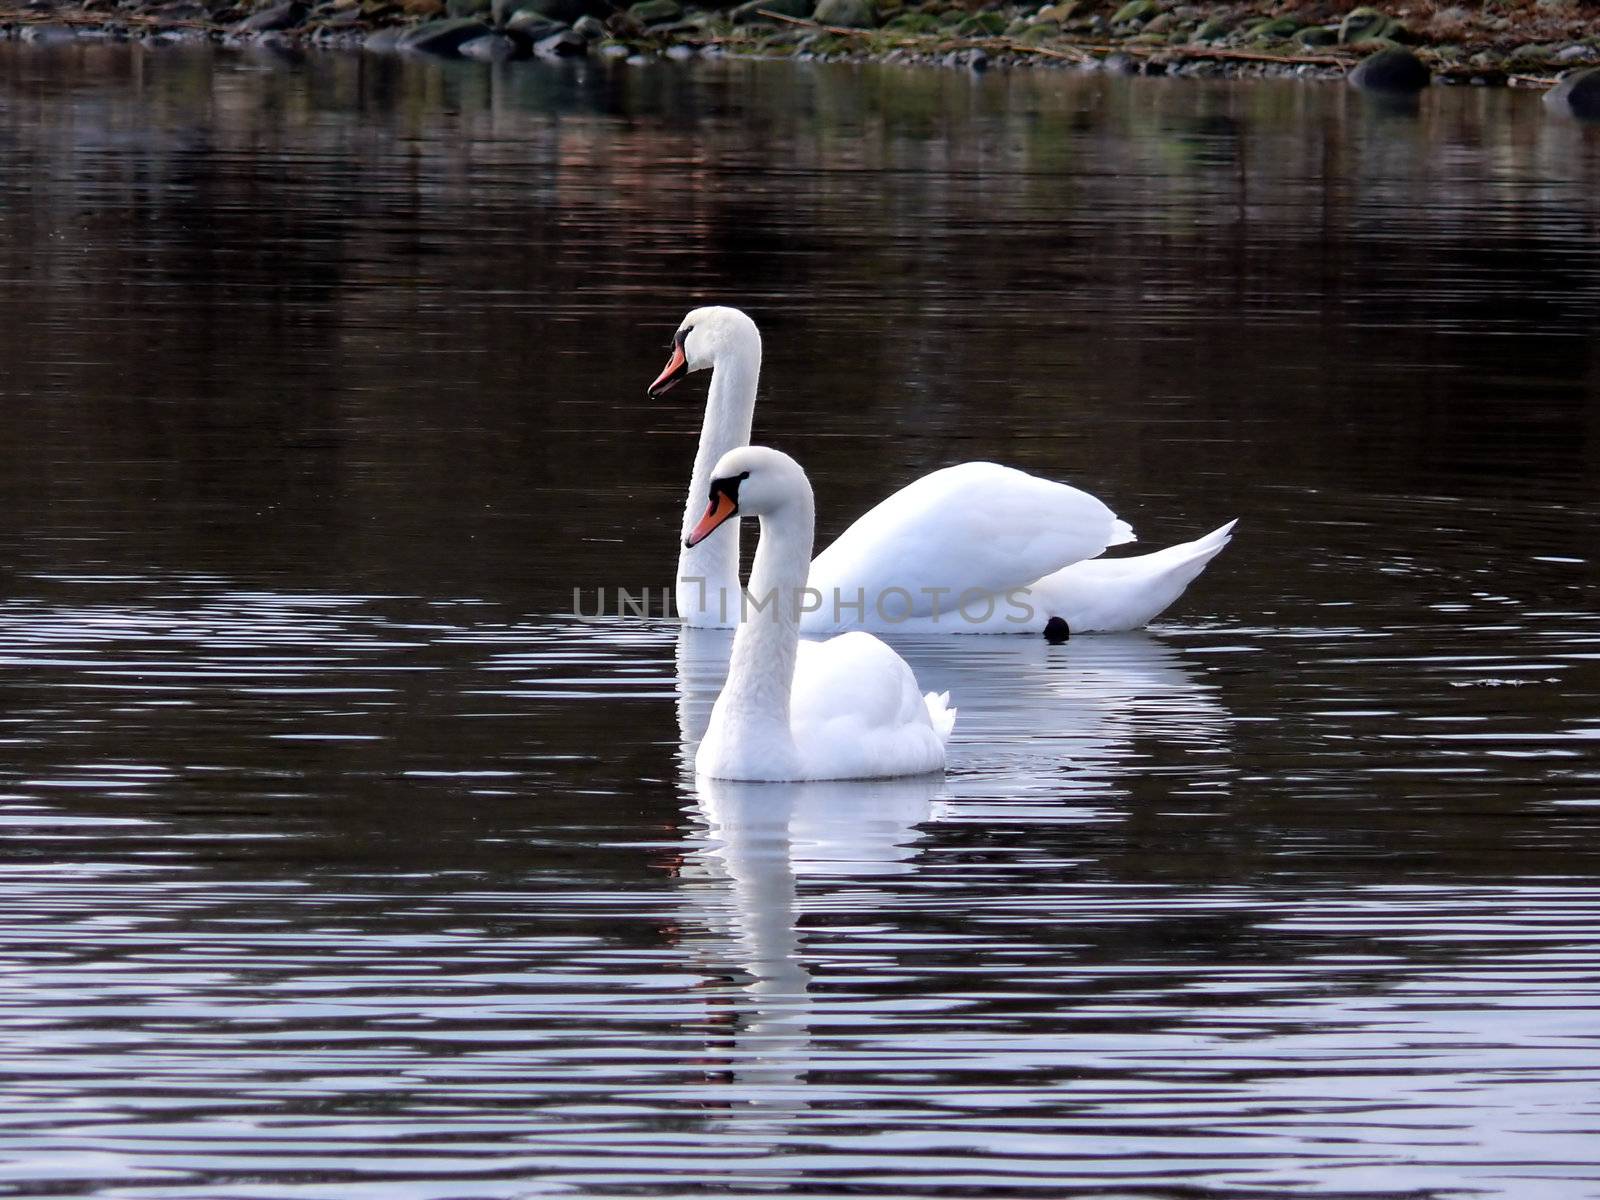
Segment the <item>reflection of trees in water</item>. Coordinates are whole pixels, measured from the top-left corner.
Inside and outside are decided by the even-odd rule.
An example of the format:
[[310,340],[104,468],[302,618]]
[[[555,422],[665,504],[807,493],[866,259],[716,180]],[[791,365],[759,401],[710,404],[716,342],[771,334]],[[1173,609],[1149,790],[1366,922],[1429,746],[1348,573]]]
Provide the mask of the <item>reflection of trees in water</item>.
[[[1581,400],[1592,374],[1596,287],[1576,249],[1594,241],[1596,149],[1579,127],[1546,121],[1535,98],[1500,92],[1429,94],[1415,116],[1383,115],[1340,87],[1114,80],[1071,72],[1016,72],[976,82],[958,73],[714,63],[688,72],[526,67],[508,71],[349,55],[272,68],[209,53],[145,55],[78,47],[12,84],[11,154],[31,190],[6,196],[0,268],[28,285],[0,292],[0,317],[41,354],[19,356],[0,438],[14,446],[56,445],[80,461],[29,521],[68,531],[75,501],[165,507],[165,526],[224,559],[240,544],[406,579],[443,572],[507,589],[650,583],[642,555],[626,580],[551,526],[520,488],[584,495],[594,528],[650,528],[680,505],[697,391],[645,405],[641,387],[680,312],[703,298],[746,304],[769,334],[759,435],[804,453],[820,488],[823,538],[901,481],[948,461],[992,456],[1082,483],[1110,498],[1152,544],[1191,535],[1251,505],[1253,479],[1363,477],[1418,491],[1466,468],[1498,472],[1509,421],[1538,420],[1551,469],[1571,471],[1593,424]],[[597,444],[608,476],[638,487],[594,489]],[[1503,370],[1519,359],[1539,363],[1537,387]]]

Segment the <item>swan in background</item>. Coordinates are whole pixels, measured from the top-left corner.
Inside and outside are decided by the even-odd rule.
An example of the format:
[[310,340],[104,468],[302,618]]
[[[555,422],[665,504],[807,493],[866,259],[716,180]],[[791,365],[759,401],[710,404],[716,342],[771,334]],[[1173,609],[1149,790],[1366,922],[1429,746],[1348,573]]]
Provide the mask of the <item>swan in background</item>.
[[[888,497],[849,527],[811,566],[809,582],[817,594],[815,606],[802,615],[801,629],[810,635],[861,627],[907,633],[1043,633],[1059,639],[1069,633],[1125,631],[1141,627],[1169,606],[1231,538],[1232,521],[1200,539],[1141,556],[1107,560],[1095,558],[1108,547],[1133,540],[1132,529],[1099,500],[1083,491],[996,464],[972,462],[933,472]],[[740,615],[738,527],[710,540],[689,541],[717,461],[750,439],[761,357],[760,331],[745,313],[725,306],[691,310],[675,333],[672,357],[647,392],[658,397],[695,370],[713,370],[685,513],[675,599],[683,622],[700,626],[729,626]]]
[[775,781],[878,778],[925,774],[943,770],[945,745],[956,717],[946,695],[920,694],[913,673],[897,653],[869,633],[856,631],[822,642],[800,643],[799,621],[814,535],[814,501],[810,483],[791,457],[766,447],[746,446],[727,452],[711,471],[706,512],[684,540],[687,548],[700,544],[725,522],[745,513],[759,516],[761,532],[747,591],[754,602],[744,611],[732,646],[727,680],[715,703],[695,760],[696,773],[714,778]]

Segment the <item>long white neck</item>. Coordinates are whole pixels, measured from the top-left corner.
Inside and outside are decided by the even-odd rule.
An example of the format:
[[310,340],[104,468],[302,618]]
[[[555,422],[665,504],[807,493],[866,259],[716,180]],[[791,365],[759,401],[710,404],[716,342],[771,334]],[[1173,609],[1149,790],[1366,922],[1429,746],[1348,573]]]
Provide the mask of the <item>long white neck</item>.
[[[753,345],[742,342],[726,347],[713,367],[704,421],[686,503],[680,545],[706,510],[714,467],[727,451],[749,444],[762,352],[757,340]],[[680,550],[676,596],[678,614],[685,624],[700,626],[730,626],[738,622],[740,610],[738,572],[740,555],[739,522],[730,520],[697,546]]]
[[792,752],[790,704],[799,640],[799,611],[809,571],[814,527],[814,504],[808,489],[775,512],[761,517],[760,538],[751,573],[746,604],[732,647],[728,678],[716,705],[725,720],[736,722],[748,733],[754,731],[776,739]]

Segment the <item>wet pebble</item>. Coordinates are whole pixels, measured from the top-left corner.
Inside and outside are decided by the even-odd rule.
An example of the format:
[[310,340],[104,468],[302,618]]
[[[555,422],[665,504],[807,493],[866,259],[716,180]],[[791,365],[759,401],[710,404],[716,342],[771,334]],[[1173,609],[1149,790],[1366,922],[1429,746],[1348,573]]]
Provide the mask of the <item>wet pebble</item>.
[[22,29],[20,37],[23,42],[35,45],[57,45],[69,43],[78,39],[73,27],[62,25],[39,24],[26,26]]
[[567,29],[538,40],[534,45],[534,52],[541,57],[550,58],[576,57],[586,55],[588,51],[588,41],[572,30]]
[[514,13],[506,23],[505,28],[507,32],[525,39],[531,44],[537,41],[564,31],[567,27],[562,23],[539,12],[528,9],[521,9]]
[[492,32],[488,26],[475,19],[462,18],[431,21],[414,27],[402,34],[396,44],[400,50],[446,56],[455,56],[463,44]]
[[254,13],[234,25],[234,31],[242,33],[260,33],[290,29],[304,22],[308,10],[302,0],[288,0],[287,3],[275,4]]
[[504,34],[492,33],[469,40],[460,46],[458,52],[461,57],[476,61],[489,62],[503,61],[517,56],[519,49],[518,43]]

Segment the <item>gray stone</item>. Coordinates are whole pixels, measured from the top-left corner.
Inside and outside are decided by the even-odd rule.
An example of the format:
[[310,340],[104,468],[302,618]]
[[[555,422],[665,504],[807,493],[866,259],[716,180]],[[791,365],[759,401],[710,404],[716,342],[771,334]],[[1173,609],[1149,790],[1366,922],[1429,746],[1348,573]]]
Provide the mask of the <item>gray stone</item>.
[[680,43],[668,47],[664,52],[663,56],[670,61],[681,62],[691,60],[697,55],[693,47]]
[[392,52],[398,49],[398,43],[405,30],[398,27],[392,27],[372,32],[367,35],[362,44],[362,50],[377,53],[385,53]]
[[667,24],[678,21],[683,16],[683,9],[678,0],[641,0],[628,8],[627,12],[629,17],[639,24],[647,26]]
[[592,16],[603,21],[614,9],[606,0],[521,0],[514,4],[513,16],[507,21],[515,19],[515,15],[524,12],[566,25],[570,25],[583,16]]
[[505,25],[505,31],[527,42],[530,46],[534,42],[565,30],[566,26],[560,22],[533,11],[522,9],[514,12]]
[[233,26],[234,32],[269,32],[293,28],[304,22],[308,11],[306,5],[299,0],[288,0],[287,3],[276,4],[255,12]]
[[1600,67],[1566,72],[1562,75],[1556,86],[1543,97],[1543,102],[1553,113],[1585,120],[1600,120]]
[[822,24],[854,28],[875,28],[879,22],[873,0],[819,0],[812,18]]
[[61,25],[40,24],[24,26],[19,37],[23,42],[42,46],[66,44],[77,40],[77,33],[69,26]]
[[615,42],[610,42],[599,47],[597,51],[600,58],[607,60],[620,60],[628,58],[632,52],[626,44]]
[[1135,75],[1139,73],[1139,62],[1128,54],[1117,52],[1109,55],[1101,61],[1101,69],[1115,74],[1130,75]]
[[540,56],[548,58],[577,57],[587,55],[589,42],[580,35],[571,30],[564,30],[535,42],[534,52]]
[[1234,26],[1234,22],[1232,18],[1220,15],[1211,17],[1202,23],[1194,32],[1193,40],[1197,42],[1208,42],[1218,40],[1226,36]]
[[573,30],[588,41],[597,41],[604,38],[607,32],[604,24],[595,17],[586,15],[578,19],[573,25]]
[[342,26],[359,24],[362,20],[363,15],[359,7],[351,6],[342,8],[334,8],[327,11],[326,15],[319,15],[318,19],[325,28],[337,28]]
[[462,44],[457,51],[461,57],[481,62],[499,62],[516,57],[520,49],[517,41],[510,37],[499,33],[491,33],[470,40]]
[[488,26],[479,20],[468,18],[457,18],[425,22],[406,31],[396,43],[399,50],[447,56],[457,56],[460,45],[493,32]]
[[1410,50],[1398,47],[1377,52],[1364,59],[1348,76],[1349,83],[1367,90],[1391,93],[1414,93],[1427,88],[1432,80],[1429,70]]
[[1565,47],[1554,56],[1554,61],[1564,64],[1581,63],[1600,61],[1600,49],[1579,43]]
[[1533,43],[1515,47],[1508,56],[1508,61],[1515,63],[1542,63],[1552,58],[1556,52],[1556,48],[1547,44]]

